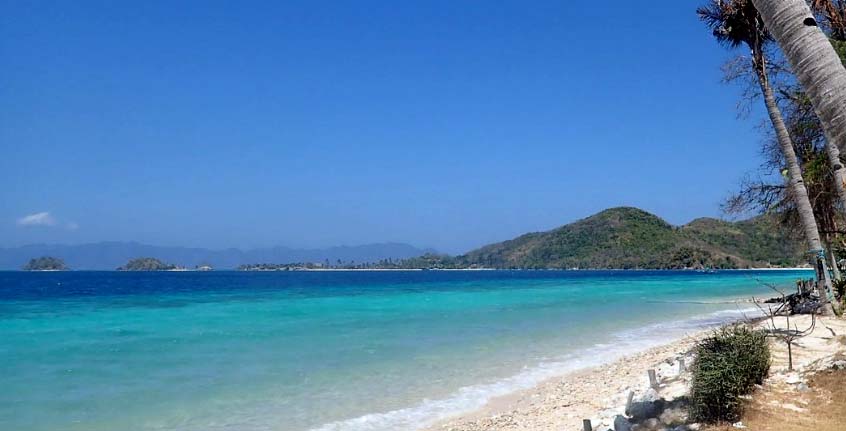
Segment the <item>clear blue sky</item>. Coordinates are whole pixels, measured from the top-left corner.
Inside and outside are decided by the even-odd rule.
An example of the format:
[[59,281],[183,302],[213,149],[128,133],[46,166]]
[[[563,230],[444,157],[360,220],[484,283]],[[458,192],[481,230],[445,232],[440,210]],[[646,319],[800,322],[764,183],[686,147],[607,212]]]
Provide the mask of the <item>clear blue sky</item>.
[[0,35],[0,247],[39,242],[77,243],[105,240],[135,240],[151,244],[212,247],[321,246],[398,241],[454,253],[529,231],[549,229],[613,205],[639,206],[679,225],[699,216],[719,216],[719,203],[746,173],[760,164],[757,117],[736,119],[737,88],[721,84],[720,64],[732,54],[717,46],[693,12],[698,2],[667,0],[648,2],[501,1],[187,2],[37,2],[1,0]]

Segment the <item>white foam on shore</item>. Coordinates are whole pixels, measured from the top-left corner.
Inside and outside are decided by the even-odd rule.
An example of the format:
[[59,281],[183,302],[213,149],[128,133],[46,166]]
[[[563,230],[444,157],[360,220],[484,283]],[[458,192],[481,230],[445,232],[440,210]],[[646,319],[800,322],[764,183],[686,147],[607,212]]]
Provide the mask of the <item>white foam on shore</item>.
[[435,400],[425,400],[416,406],[382,413],[373,413],[351,419],[328,423],[312,430],[315,431],[409,431],[418,430],[450,417],[473,412],[483,407],[491,399],[534,387],[547,379],[582,369],[612,362],[626,356],[678,340],[693,332],[740,320],[746,317],[759,317],[760,311],[755,308],[721,311],[688,319],[660,323],[616,333],[609,342],[595,345],[576,354],[569,354],[525,369],[516,375],[491,383],[464,387],[448,398]]

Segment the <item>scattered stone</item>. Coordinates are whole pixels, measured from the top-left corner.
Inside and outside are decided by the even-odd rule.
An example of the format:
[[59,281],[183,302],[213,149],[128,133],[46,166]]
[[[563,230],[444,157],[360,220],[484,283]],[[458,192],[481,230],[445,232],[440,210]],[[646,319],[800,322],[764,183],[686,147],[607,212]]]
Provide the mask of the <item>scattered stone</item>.
[[832,368],[839,370],[841,370],[846,369],[846,360],[839,360],[834,362],[833,361]]
[[794,404],[790,403],[782,403],[780,406],[781,408],[798,412],[803,412],[806,410],[805,409]]
[[797,385],[797,390],[801,392],[806,392],[810,391],[810,389],[808,385],[806,383],[802,382]]
[[628,420],[624,417],[620,415],[617,415],[614,420],[614,431],[632,431],[632,426]]
[[650,430],[655,429],[659,427],[660,423],[657,418],[650,418],[643,422],[643,426]]
[[785,380],[786,383],[791,384],[796,384],[801,382],[802,380],[799,375],[795,373],[791,373],[791,374],[786,375]]
[[733,423],[732,425],[734,428],[743,429],[747,428],[743,423],[739,421],[740,422]]
[[625,413],[632,418],[632,421],[638,423],[650,418],[658,418],[664,409],[666,402],[663,398],[661,398],[655,390],[650,388],[626,407]]
[[638,399],[638,401],[645,402],[652,402],[657,401],[661,399],[660,395],[654,389],[650,388],[651,389],[646,390],[643,395],[641,395]]
[[655,401],[645,401],[633,402],[626,411],[626,414],[632,418],[636,422],[640,422],[647,419],[659,417],[663,411],[665,402],[662,398]]
[[660,414],[659,419],[664,425],[670,426],[674,426],[683,425],[686,421],[688,415],[686,409],[680,408],[669,408]]

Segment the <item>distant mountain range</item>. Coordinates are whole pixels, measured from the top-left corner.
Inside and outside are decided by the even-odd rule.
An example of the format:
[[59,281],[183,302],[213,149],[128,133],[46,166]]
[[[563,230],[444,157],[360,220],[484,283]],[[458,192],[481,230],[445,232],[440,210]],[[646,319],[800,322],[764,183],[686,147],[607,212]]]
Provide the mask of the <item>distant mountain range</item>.
[[790,238],[779,228],[773,216],[762,216],[743,221],[731,222],[710,218],[700,218],[682,226],[673,226],[657,216],[637,208],[619,207],[606,210],[594,215],[549,231],[525,234],[514,239],[482,247],[463,255],[448,259],[448,265],[458,267],[529,268],[611,268],[615,269],[650,268],[662,269],[707,267],[718,268],[735,268],[785,266],[796,266],[806,263],[801,242]]
[[399,243],[383,243],[353,246],[343,246],[319,249],[301,249],[278,247],[249,250],[230,249],[214,250],[200,248],[170,247],[147,245],[134,242],[102,242],[80,245],[50,245],[40,244],[9,248],[0,248],[0,269],[21,269],[30,259],[45,256],[50,256],[62,259],[69,268],[76,270],[113,270],[127,263],[130,259],[142,257],[153,257],[169,263],[189,267],[200,265],[209,265],[221,269],[232,269],[244,264],[265,263],[319,262],[329,260],[333,265],[339,260],[345,263],[352,262],[360,263],[377,261],[390,258],[396,260],[419,256],[433,251]]

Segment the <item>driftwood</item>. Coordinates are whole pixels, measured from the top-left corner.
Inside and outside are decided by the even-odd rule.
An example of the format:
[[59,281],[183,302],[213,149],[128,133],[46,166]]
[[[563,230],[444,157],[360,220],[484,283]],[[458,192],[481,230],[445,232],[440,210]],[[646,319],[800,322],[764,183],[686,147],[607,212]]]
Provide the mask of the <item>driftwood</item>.
[[819,285],[813,280],[799,280],[797,283],[797,290],[795,293],[785,294],[773,286],[767,285],[781,296],[765,300],[764,303],[773,304],[779,304],[779,306],[771,310],[772,314],[776,315],[809,314],[817,314],[825,304],[821,299]]
[[[788,371],[793,371],[792,346],[796,340],[808,335],[814,331],[816,324],[816,312],[810,313],[811,317],[811,324],[806,328],[800,330],[795,323],[791,326],[790,317],[791,313],[786,313],[782,316],[786,319],[785,329],[776,324],[776,312],[769,306],[766,310],[763,306],[756,304],[760,310],[766,317],[768,322],[765,331],[768,337],[776,338],[782,341],[786,344],[788,353]],[[785,298],[783,305],[788,303]],[[808,303],[803,303],[802,306]]]

